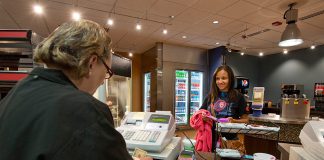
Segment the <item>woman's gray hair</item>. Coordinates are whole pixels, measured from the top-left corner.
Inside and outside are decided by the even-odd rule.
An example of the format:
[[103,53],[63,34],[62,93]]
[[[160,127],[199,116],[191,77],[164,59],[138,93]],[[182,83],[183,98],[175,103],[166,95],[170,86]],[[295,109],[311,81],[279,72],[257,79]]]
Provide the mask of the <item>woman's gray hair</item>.
[[60,26],[56,29],[44,40],[36,47],[34,54],[34,61],[40,63],[44,63],[51,68],[51,67],[60,69],[68,72],[74,77],[78,79],[86,75],[89,71],[88,63],[92,55],[97,55],[105,58],[111,60],[110,46],[111,40],[106,29],[98,24],[92,21],[86,20],[82,20],[78,21],[73,21],[65,23]]

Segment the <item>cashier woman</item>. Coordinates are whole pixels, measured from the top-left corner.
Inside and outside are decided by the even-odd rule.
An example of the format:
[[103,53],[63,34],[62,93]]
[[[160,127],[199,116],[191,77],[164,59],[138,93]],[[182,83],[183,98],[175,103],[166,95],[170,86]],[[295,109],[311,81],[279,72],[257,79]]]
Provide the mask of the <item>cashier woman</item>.
[[0,160],[36,160],[40,159],[45,160],[49,159],[54,160],[105,160],[109,159],[118,160],[123,160],[132,159],[127,150],[125,142],[120,133],[114,129],[113,119],[109,110],[105,109],[107,105],[95,99],[92,95],[105,79],[110,78],[113,74],[111,70],[111,60],[110,45],[111,41],[106,30],[95,22],[83,20],[64,23],[60,26],[43,41],[37,47],[34,54],[34,61],[45,64],[47,68],[36,68],[24,79],[17,84],[0,103]]
[[[245,111],[246,103],[243,95],[234,89],[234,75],[232,69],[226,65],[222,65],[216,69],[213,75],[211,87],[210,92],[204,101],[200,109],[205,109],[209,111],[214,117],[219,118],[228,118],[229,122],[234,123],[248,123],[248,116]],[[217,139],[214,132],[215,128],[215,122],[212,129],[213,133],[211,134],[213,135],[212,140],[212,150],[215,150]],[[225,136],[227,140],[233,140],[237,139],[237,134],[230,134],[222,133],[222,136]],[[207,117],[203,119],[206,120]]]

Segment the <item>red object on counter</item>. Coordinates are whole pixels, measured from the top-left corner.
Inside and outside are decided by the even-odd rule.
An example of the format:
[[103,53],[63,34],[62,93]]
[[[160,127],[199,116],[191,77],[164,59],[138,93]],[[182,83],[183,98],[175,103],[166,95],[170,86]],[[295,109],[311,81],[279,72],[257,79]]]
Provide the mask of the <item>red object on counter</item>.
[[308,104],[308,100],[304,100],[303,104],[304,102],[304,104]]

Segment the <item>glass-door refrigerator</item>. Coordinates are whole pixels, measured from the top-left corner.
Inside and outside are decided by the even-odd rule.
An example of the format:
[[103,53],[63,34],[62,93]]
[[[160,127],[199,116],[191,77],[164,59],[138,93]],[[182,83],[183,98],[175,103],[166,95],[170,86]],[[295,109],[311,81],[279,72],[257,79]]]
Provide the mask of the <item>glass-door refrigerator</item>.
[[151,73],[145,73],[144,76],[144,98],[143,103],[144,101],[143,111],[146,112],[150,112],[150,89],[151,77]]
[[175,112],[176,124],[179,125],[188,125],[189,119],[192,114],[202,105],[203,87],[203,72],[186,70],[176,70],[175,73]]

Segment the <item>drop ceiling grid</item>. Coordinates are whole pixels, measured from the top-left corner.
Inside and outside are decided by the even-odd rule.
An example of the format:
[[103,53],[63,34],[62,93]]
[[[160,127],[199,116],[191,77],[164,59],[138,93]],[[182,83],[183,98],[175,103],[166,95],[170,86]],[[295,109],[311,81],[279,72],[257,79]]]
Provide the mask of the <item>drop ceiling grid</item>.
[[157,2],[150,8],[149,13],[155,14],[158,15],[167,17],[170,16],[175,16],[179,14],[184,10],[186,9],[186,6],[185,6],[178,4],[172,2],[159,0],[158,2]]
[[144,13],[148,11],[151,7],[151,5],[155,3],[156,0],[118,0],[116,4],[116,7],[120,8],[119,7],[127,9],[134,10],[140,12],[144,12]]
[[218,14],[229,17],[235,19],[239,19],[245,16],[258,10],[259,7],[255,5],[248,2],[242,1],[238,1],[238,2],[233,4],[229,7],[219,12]]
[[108,12],[110,12],[113,6],[113,3],[96,2],[95,2],[87,0],[79,0],[78,5],[78,6],[92,9],[96,10],[100,10]]
[[184,12],[180,13],[179,15],[175,17],[175,20],[182,22],[193,24],[196,24],[200,22],[204,19],[213,15],[208,12],[203,11],[198,9],[191,8],[187,8]]
[[198,9],[203,10],[214,13],[214,14],[218,13],[222,10],[227,8],[232,5],[238,2],[240,0],[201,0],[196,3],[197,4],[192,5],[193,8],[197,8]]

